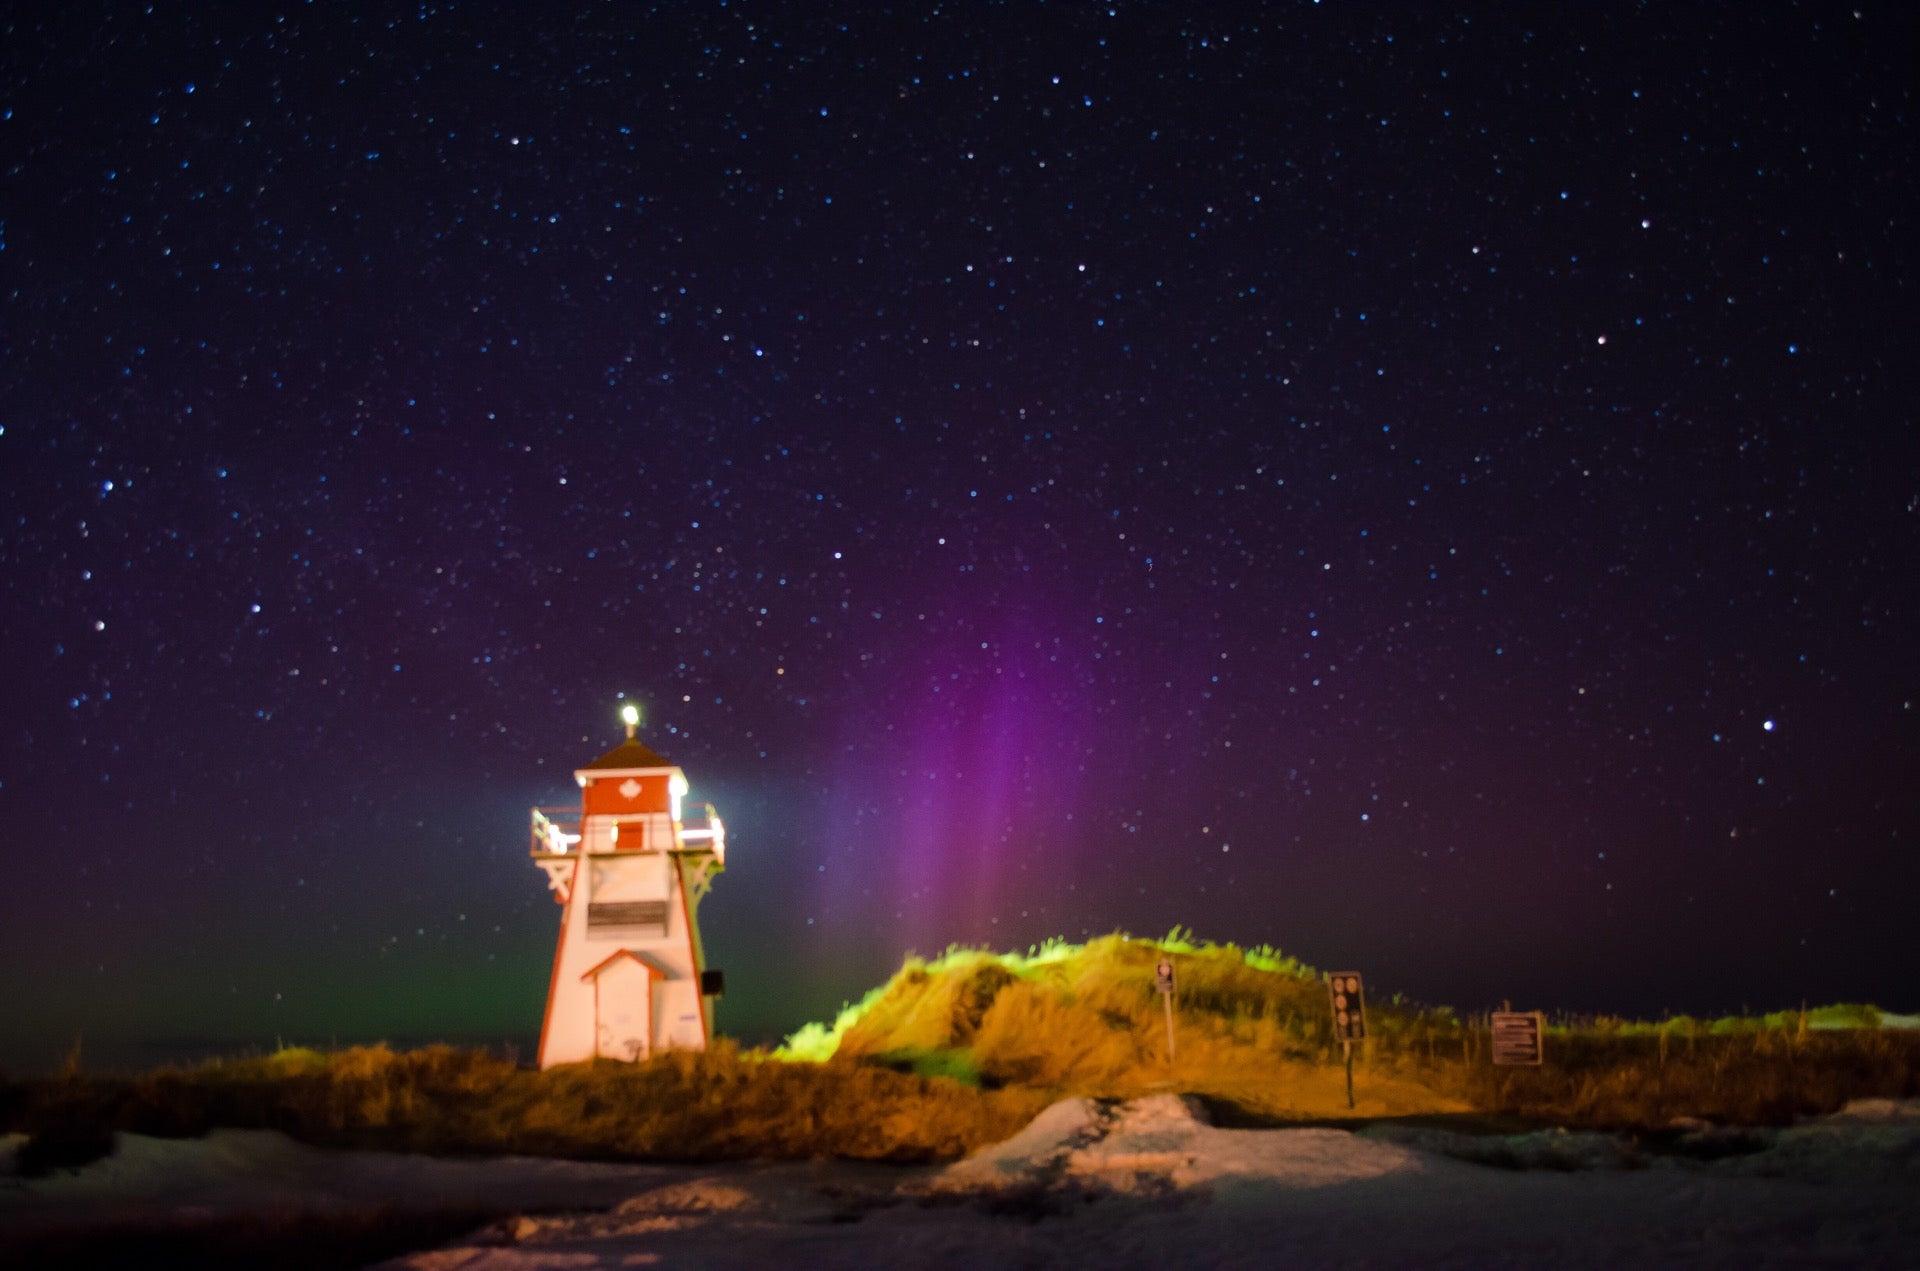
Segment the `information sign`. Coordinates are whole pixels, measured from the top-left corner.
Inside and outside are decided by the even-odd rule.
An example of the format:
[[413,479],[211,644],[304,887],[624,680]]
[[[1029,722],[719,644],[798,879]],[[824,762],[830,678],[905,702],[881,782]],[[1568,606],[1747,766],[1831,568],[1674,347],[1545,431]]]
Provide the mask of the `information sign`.
[[1366,1033],[1362,976],[1356,972],[1339,972],[1328,977],[1333,1018],[1335,1039],[1346,1043],[1363,1039]]
[[1545,1020],[1542,1012],[1495,1011],[1491,1013],[1491,1060],[1496,1066],[1540,1066],[1543,1060]]

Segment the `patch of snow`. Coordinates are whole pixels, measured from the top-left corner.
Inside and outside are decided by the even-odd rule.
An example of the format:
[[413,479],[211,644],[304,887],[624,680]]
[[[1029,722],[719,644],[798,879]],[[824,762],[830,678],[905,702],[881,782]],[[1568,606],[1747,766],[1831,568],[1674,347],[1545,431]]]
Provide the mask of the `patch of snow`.
[[1763,1142],[1761,1150],[1715,1162],[1715,1168],[1734,1174],[1833,1184],[1904,1183],[1920,1196],[1920,1100],[1869,1099],[1852,1101],[1838,1112],[1783,1129],[1751,1132]]
[[1849,1186],[1813,1187],[1796,1177],[1746,1173],[1742,1162],[1805,1140],[1882,1157],[1871,1136],[1908,1129],[1905,1110],[1868,1105],[1788,1131],[1766,1131],[1738,1161],[1650,1156],[1640,1170],[1625,1139],[1562,1131],[1482,1136],[1384,1125],[1360,1134],[1334,1129],[1226,1130],[1213,1126],[1195,1101],[1161,1095],[1120,1106],[1076,1099],[1054,1104],[1015,1136],[943,1169],[852,1175],[845,1166],[821,1166],[809,1175],[790,1167],[689,1176],[687,1191],[661,1187],[612,1214],[554,1218],[510,1247],[478,1243],[403,1260],[421,1271],[495,1271],[650,1264],[753,1268],[797,1262],[812,1271],[856,1266],[973,1267],[992,1265],[1134,1267],[1307,1265],[1612,1267],[1816,1262],[1903,1265],[1920,1260],[1920,1211],[1905,1178],[1856,1174]]
[[945,1194],[1066,1182],[1091,1188],[1129,1190],[1139,1184],[1180,1189],[1198,1187],[1229,1179],[1252,1179],[1293,1187],[1322,1187],[1421,1166],[1414,1154],[1398,1146],[1365,1140],[1343,1130],[1311,1129],[1265,1132],[1219,1129],[1211,1125],[1203,1104],[1187,1097],[1163,1093],[1107,1109],[1088,1099],[1067,1099],[1050,1106],[1018,1134],[945,1168],[927,1186],[932,1192]]
[[1642,1169],[1618,1169],[1624,1139],[1561,1132],[1477,1136],[1419,1128],[1228,1130],[1211,1125],[1198,1103],[1165,1095],[1124,1104],[1069,1099],[1053,1106],[1013,1137],[946,1168],[909,1169],[839,1162],[701,1168],[603,1165],[518,1158],[463,1161],[312,1149],[264,1132],[222,1132],[200,1141],[123,1140],[118,1158],[46,1180],[11,1180],[0,1192],[0,1244],[17,1223],[56,1213],[73,1225],[162,1212],[235,1213],[323,1207],[503,1203],[546,1212],[499,1221],[452,1247],[415,1254],[394,1264],[419,1271],[512,1271],[647,1265],[752,1268],[1067,1266],[1097,1267],[1352,1265],[1454,1268],[1919,1264],[1920,1103],[1870,1100],[1784,1130],[1697,1129],[1679,1137],[1682,1150],[1648,1152]]
[[1867,1098],[1849,1101],[1840,1110],[1821,1120],[1831,1124],[1858,1121],[1920,1121],[1920,1099]]
[[1280,1131],[1221,1130],[1210,1125],[1199,1102],[1177,1095],[1157,1095],[1127,1104],[1114,1119],[1105,1137],[1070,1152],[1065,1162],[1067,1175],[1108,1179],[1146,1175],[1181,1189],[1205,1186],[1227,1179],[1248,1180],[1292,1188],[1319,1188],[1423,1167],[1420,1158],[1402,1147],[1365,1140],[1340,1129],[1303,1129]]
[[1054,1103],[1037,1115],[1028,1125],[1004,1141],[984,1148],[944,1170],[938,1185],[947,1189],[986,1186],[1031,1181],[1052,1168],[1077,1144],[1094,1140],[1102,1133],[1103,1112],[1093,1099],[1069,1098]]
[[617,1215],[650,1214],[710,1215],[735,1212],[752,1208],[756,1202],[753,1192],[736,1182],[721,1178],[697,1178],[660,1187],[625,1201],[614,1210]]

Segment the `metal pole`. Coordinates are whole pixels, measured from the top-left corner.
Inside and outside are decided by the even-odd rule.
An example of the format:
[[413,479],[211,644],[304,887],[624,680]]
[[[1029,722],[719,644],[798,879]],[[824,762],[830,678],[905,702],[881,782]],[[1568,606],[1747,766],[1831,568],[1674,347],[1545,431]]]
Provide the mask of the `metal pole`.
[[1351,1111],[1355,1106],[1353,1082],[1353,1053],[1351,1040],[1343,1040],[1343,1047],[1345,1060],[1347,1104]]
[[1165,1009],[1167,1036],[1167,1052],[1169,1065],[1173,1063],[1175,1055],[1175,1038],[1171,992],[1162,992],[1163,1002]]

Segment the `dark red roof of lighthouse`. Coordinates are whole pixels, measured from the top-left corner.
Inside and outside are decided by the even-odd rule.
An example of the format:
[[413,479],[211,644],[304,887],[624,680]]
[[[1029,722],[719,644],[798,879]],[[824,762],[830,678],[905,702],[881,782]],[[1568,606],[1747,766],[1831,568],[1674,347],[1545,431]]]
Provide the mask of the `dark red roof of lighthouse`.
[[672,763],[636,738],[629,738],[584,766],[582,771],[659,768],[673,767]]

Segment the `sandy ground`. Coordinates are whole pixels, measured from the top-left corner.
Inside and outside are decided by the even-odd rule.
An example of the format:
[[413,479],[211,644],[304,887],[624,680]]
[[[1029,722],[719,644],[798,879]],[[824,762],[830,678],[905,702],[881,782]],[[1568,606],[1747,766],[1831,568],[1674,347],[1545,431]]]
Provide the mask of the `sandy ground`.
[[429,1271],[613,1267],[1084,1266],[1114,1267],[1435,1266],[1920,1266],[1920,1102],[1865,1101],[1837,1115],[1784,1130],[1696,1130],[1650,1154],[1612,1136],[1555,1132],[1499,1137],[1401,1125],[1261,1130],[1215,1128],[1193,1102],[1169,1094],[1116,1106],[1071,1099],[1053,1106],[1015,1137],[944,1169],[903,1170],[833,1163],[715,1168],[609,1166],[523,1159],[453,1162],[376,1153],[319,1151],[259,1132],[222,1132],[194,1142],[126,1138],[117,1157],[69,1175],[34,1182],[0,1178],[0,1238],[17,1223],[76,1222],[168,1209],[406,1200],[424,1204],[499,1198],[531,1210],[577,1203],[576,1213],[502,1220],[455,1246],[412,1255],[392,1265]]

